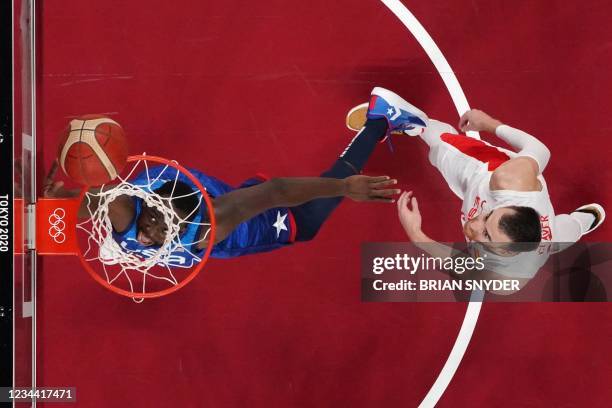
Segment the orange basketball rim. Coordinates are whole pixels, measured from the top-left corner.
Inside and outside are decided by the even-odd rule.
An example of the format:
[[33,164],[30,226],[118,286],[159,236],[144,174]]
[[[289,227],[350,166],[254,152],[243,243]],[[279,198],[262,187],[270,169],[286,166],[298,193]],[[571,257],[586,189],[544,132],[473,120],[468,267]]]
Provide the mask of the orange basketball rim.
[[[206,245],[205,249],[200,261],[196,265],[189,268],[182,278],[166,288],[150,291],[137,291],[120,287],[97,271],[94,262],[85,256],[81,243],[77,236],[77,226],[80,222],[78,214],[89,187],[84,187],[77,198],[39,198],[35,204],[28,204],[25,210],[26,218],[22,218],[24,203],[23,199],[15,199],[15,253],[22,253],[34,249],[38,255],[74,255],[78,256],[82,265],[93,279],[106,288],[118,294],[135,299],[154,298],[170,294],[182,288],[195,278],[209,259],[213,246],[212,244]],[[190,171],[176,162],[161,157],[145,155],[135,155],[128,157],[127,162],[132,163],[149,162],[173,168],[188,178],[199,191],[208,211],[208,218],[210,229],[207,235],[207,243],[215,243],[216,224],[212,201],[203,185]],[[26,236],[21,235],[25,230]]]

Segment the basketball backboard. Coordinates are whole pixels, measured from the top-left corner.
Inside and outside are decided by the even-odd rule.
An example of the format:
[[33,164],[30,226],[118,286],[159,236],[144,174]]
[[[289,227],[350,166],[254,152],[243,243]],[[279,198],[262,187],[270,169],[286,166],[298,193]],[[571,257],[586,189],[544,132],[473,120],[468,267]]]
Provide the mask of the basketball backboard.
[[13,44],[11,2],[2,2],[0,6],[1,31],[0,38],[1,42],[0,49],[0,107],[0,148],[2,156],[0,163],[0,173],[1,177],[0,190],[0,264],[3,268],[0,274],[0,365],[0,387],[13,386],[13,309],[13,288],[12,219],[12,192],[13,188],[12,167],[12,155],[13,145],[12,141],[13,129],[13,96],[11,91],[13,80],[11,59]]
[[[13,180],[14,218],[17,222],[13,223],[14,242],[15,248],[13,262],[13,370],[12,386],[18,388],[31,388],[36,386],[36,288],[37,258],[35,250],[29,250],[27,241],[34,238],[27,232],[29,228],[27,212],[30,205],[36,201],[36,145],[36,29],[36,0],[14,0],[12,4],[12,15],[13,73],[13,126],[12,130],[13,148]],[[16,407],[36,406],[36,401],[24,403],[14,403]]]

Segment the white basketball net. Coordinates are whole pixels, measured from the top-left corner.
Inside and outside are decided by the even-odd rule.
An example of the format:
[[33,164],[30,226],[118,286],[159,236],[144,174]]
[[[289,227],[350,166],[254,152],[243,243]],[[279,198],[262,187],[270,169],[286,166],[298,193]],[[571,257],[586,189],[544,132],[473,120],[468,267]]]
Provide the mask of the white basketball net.
[[[181,173],[170,165],[160,165],[150,168],[146,160],[138,160],[126,178],[118,177],[119,184],[100,187],[100,192],[87,192],[85,198],[90,219],[77,225],[77,229],[87,234],[87,246],[83,253],[84,259],[89,262],[98,261],[101,265],[107,282],[111,285],[118,285],[118,281],[122,280],[126,290],[134,293],[136,299],[138,293],[147,293],[148,282],[152,280],[157,281],[156,286],[165,281],[165,287],[178,285],[181,280],[176,268],[189,268],[202,260],[194,251],[195,245],[208,239],[212,225],[206,221],[208,217],[200,217],[200,221],[188,220],[198,213],[207,214],[207,207],[200,191],[193,185],[194,192],[184,195],[175,195],[174,189]],[[154,208],[162,214],[167,230],[164,242],[161,246],[149,247],[137,249],[129,248],[125,241],[118,242],[113,233],[113,226],[109,217],[109,205],[120,196],[135,197],[148,207]],[[184,218],[172,209],[171,200],[196,194],[199,204]],[[185,238],[181,237],[180,230],[184,224],[196,225],[201,233],[189,242],[185,242]],[[162,183],[173,182],[172,193],[168,196],[161,196],[153,191]],[[136,177],[139,181],[135,183],[129,181],[139,167],[143,170]],[[189,264],[181,265],[179,261],[188,258],[192,260]],[[151,172],[158,173],[152,176]]]

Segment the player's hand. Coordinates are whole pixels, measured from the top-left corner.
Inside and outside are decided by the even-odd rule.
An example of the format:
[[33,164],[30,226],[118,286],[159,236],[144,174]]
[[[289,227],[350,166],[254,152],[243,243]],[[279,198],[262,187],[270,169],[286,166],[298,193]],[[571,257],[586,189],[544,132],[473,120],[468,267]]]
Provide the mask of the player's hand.
[[419,209],[416,197],[412,196],[412,191],[408,192],[403,192],[399,198],[397,203],[399,219],[402,226],[408,235],[412,239],[413,236],[421,231],[422,219]]
[[499,120],[493,118],[481,110],[473,109],[464,113],[461,117],[458,126],[462,132],[473,131],[485,131],[491,133],[495,133],[495,129],[502,124]]
[[63,188],[64,184],[62,181],[56,181],[55,179],[59,165],[57,160],[55,160],[52,165],[43,183],[42,192],[44,197],[51,198],[60,198],[72,196]]
[[355,201],[375,201],[393,203],[395,200],[391,197],[400,193],[400,189],[385,188],[397,184],[397,180],[386,176],[373,177],[362,175],[355,175],[344,179],[345,187],[345,195]]

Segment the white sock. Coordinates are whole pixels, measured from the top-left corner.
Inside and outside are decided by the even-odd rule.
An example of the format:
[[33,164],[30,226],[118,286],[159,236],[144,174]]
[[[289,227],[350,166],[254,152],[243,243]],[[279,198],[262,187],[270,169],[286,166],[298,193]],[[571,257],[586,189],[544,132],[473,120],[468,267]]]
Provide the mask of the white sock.
[[579,212],[572,212],[570,215],[579,222],[581,228],[582,234],[585,234],[591,226],[595,220],[596,218],[593,214],[589,213]]

